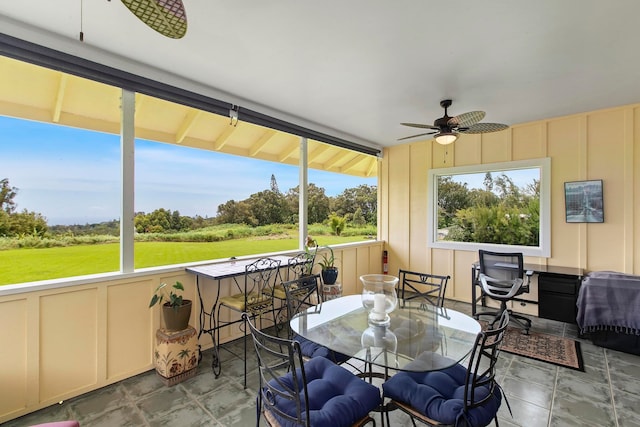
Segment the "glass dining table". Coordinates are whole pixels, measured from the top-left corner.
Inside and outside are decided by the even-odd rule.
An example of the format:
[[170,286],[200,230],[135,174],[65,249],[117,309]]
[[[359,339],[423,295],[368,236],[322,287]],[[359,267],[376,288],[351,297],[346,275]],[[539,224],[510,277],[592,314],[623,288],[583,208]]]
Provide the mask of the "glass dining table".
[[445,369],[463,360],[472,351],[477,335],[481,329],[480,324],[470,316],[450,309],[436,307],[430,304],[417,301],[399,301],[396,309],[389,314],[390,320],[387,325],[379,325],[371,324],[368,319],[369,312],[363,307],[360,295],[351,295],[323,302],[295,315],[289,323],[295,333],[311,341],[366,363],[369,373],[374,365],[385,368],[384,376],[388,378],[388,370],[421,372]]

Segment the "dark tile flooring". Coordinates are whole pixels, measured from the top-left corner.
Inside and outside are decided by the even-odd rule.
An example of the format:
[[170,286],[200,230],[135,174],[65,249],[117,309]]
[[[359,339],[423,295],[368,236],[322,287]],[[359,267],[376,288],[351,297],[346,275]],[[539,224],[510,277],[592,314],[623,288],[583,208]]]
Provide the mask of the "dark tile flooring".
[[[26,426],[49,421],[76,419],[84,426],[252,426],[256,423],[255,393],[258,383],[257,372],[251,373],[248,378],[248,389],[243,389],[243,362],[223,351],[223,369],[220,377],[216,380],[211,371],[211,351],[205,351],[196,376],[172,387],[165,387],[155,373],[151,371],[8,422],[4,426]],[[499,379],[511,406],[512,418],[504,402],[499,413],[500,425],[504,427],[517,426],[535,427],[594,426],[628,427],[640,425],[640,357],[598,347],[582,340],[582,351],[585,364],[585,373],[502,352],[500,356]],[[577,329],[575,325],[543,319],[533,318],[533,329],[542,332],[577,338]],[[391,426],[411,426],[410,419],[399,411],[391,413]],[[466,313],[470,313],[470,305],[448,300],[446,306]],[[242,343],[234,342],[226,345],[240,349]],[[380,417],[375,413],[376,423],[380,426]],[[255,356],[251,352],[250,361],[255,362]]]

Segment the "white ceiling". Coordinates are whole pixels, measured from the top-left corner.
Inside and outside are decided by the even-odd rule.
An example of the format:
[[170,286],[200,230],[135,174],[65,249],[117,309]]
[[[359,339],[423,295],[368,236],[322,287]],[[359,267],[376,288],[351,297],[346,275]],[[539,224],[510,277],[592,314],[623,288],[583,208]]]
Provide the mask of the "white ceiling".
[[[177,40],[166,38],[141,23],[119,0],[0,0],[2,32],[154,78],[153,70],[137,63],[168,71],[198,84],[223,100],[304,123],[356,141],[383,146],[398,144],[397,139],[420,132],[398,124],[402,122],[431,123],[443,114],[438,102],[445,98],[454,99],[449,116],[473,110],[486,110],[485,122],[515,124],[603,108],[640,102],[640,24],[640,0],[505,0],[473,1],[383,0],[265,1],[184,0],[189,25],[185,38]],[[85,42],[78,41],[82,21]],[[104,51],[126,58],[119,61]],[[33,31],[32,25],[48,33]]]

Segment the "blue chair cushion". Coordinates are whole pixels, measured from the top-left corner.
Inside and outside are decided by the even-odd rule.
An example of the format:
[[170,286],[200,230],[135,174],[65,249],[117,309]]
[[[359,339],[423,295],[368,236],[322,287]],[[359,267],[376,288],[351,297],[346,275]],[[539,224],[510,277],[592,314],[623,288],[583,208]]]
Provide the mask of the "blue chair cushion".
[[[467,368],[459,364],[443,370],[426,372],[401,372],[395,375],[383,384],[383,395],[410,406],[418,412],[433,420],[450,425],[466,425],[475,427],[486,426],[494,419],[501,404],[502,396],[498,386],[494,390],[494,396],[482,406],[470,409],[464,414],[464,392]],[[476,388],[475,400],[481,400],[489,394],[489,387]]]
[[[381,404],[380,392],[378,388],[366,382],[340,366],[323,357],[315,357],[304,364],[306,374],[309,406],[308,410],[312,426],[350,426],[367,415]],[[296,417],[296,406],[293,401],[275,397],[275,404],[280,410],[289,415]],[[277,419],[281,426],[298,426],[298,424],[286,420],[272,412],[273,416]],[[293,381],[291,372],[280,379],[286,388],[292,387]],[[280,390],[286,390],[274,380],[270,380],[270,385]],[[302,391],[302,379],[298,368],[297,378]],[[301,393],[301,403],[304,407],[304,393]],[[306,417],[306,412],[303,407],[303,417]]]
[[334,362],[339,364],[346,361],[350,358],[343,354],[335,352],[325,347],[296,334],[293,339],[299,342],[303,356],[310,359],[316,357],[323,357],[328,359]]

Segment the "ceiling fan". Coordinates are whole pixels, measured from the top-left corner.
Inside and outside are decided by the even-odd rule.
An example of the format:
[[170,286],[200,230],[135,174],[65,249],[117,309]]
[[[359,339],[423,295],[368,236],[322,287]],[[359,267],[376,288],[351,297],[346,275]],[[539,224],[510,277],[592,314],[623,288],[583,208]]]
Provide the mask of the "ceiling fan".
[[184,5],[181,0],[121,0],[126,7],[143,22],[151,28],[165,36],[176,39],[182,38],[186,34],[187,28],[187,19]]
[[452,100],[448,99],[440,102],[441,107],[445,110],[444,116],[435,120],[433,125],[413,123],[401,123],[401,125],[425,129],[429,129],[432,131],[397,139],[403,140],[421,136],[435,134],[435,140],[440,144],[444,145],[452,143],[457,140],[459,133],[476,134],[500,131],[508,128],[508,125],[496,123],[477,123],[485,117],[485,112],[481,111],[473,111],[465,113],[452,117],[448,116],[447,110],[452,104]]

